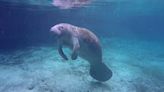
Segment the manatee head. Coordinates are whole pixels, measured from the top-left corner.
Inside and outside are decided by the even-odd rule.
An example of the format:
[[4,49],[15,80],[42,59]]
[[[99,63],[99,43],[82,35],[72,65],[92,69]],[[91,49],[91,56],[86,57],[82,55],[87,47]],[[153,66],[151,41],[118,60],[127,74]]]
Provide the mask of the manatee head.
[[71,35],[70,30],[71,32],[72,25],[65,23],[59,23],[61,24],[57,24],[52,27],[51,27],[50,31],[56,35],[57,37],[66,36],[70,36]]

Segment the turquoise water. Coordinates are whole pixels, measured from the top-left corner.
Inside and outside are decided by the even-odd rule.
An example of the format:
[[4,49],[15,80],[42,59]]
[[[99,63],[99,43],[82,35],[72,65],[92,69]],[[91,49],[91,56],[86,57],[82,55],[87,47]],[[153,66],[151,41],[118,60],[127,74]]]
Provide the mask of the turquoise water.
[[[20,1],[0,0],[0,92],[163,92],[164,88],[164,49],[163,51],[164,43],[164,25],[164,2],[161,0],[139,0],[135,1],[129,0],[107,0],[95,1],[83,7],[77,7],[70,9],[60,9],[52,5],[51,4],[51,0],[38,1],[40,0],[31,0],[24,2]],[[49,31],[52,26],[59,23],[63,23],[63,22],[86,28],[95,33],[100,40],[102,46],[104,63],[112,70],[113,74],[112,78],[103,83],[99,83],[89,75],[89,63],[79,56],[77,60],[71,60],[70,50],[66,48],[63,49],[69,59],[68,61],[64,60],[58,53],[56,39]]]

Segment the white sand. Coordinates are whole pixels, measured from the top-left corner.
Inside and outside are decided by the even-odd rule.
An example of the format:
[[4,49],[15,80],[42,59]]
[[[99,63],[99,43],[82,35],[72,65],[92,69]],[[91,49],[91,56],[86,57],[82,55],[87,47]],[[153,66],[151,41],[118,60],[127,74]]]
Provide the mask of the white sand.
[[[59,56],[55,47],[30,47],[23,50],[18,50],[11,53],[0,53],[0,92],[162,92],[164,89],[164,67],[163,69],[164,61],[164,52],[162,47],[164,45],[156,42],[149,42],[136,40],[122,39],[118,39],[114,38],[110,39],[105,38],[107,39],[102,39],[103,47],[103,54],[104,62],[112,69],[113,73],[113,77],[105,83],[99,83],[90,77],[88,72],[89,68],[89,64],[84,60],[80,58],[74,61],[71,60],[67,61],[64,60]],[[66,49],[67,55],[72,52],[70,52]]]

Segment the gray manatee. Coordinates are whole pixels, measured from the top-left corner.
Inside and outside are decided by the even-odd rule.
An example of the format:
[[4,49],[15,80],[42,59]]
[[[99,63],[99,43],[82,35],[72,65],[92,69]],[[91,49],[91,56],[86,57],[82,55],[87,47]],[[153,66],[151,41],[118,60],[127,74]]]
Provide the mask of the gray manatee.
[[58,51],[61,56],[66,60],[68,60],[67,56],[64,53],[62,49],[63,46],[65,46],[71,49],[72,51],[71,59],[74,60],[79,56],[84,59],[88,61],[90,64],[90,75],[95,79],[101,82],[103,82],[109,80],[112,76],[112,72],[102,61],[102,49],[100,45],[99,39],[97,38],[95,34],[94,34],[90,31],[88,29],[79,27],[66,23],[61,23],[56,25],[55,25],[49,30],[52,32],[57,36],[58,46]]

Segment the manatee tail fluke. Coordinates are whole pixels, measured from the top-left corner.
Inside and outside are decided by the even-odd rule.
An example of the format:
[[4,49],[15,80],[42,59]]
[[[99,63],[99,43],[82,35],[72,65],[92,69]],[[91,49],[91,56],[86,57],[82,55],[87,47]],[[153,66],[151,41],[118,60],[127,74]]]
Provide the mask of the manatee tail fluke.
[[104,82],[108,80],[112,77],[112,71],[103,63],[98,63],[100,64],[92,65],[91,64],[90,71],[90,75],[95,79],[101,82]]

